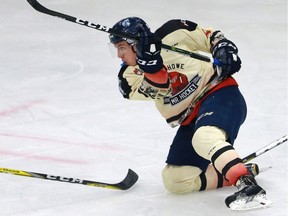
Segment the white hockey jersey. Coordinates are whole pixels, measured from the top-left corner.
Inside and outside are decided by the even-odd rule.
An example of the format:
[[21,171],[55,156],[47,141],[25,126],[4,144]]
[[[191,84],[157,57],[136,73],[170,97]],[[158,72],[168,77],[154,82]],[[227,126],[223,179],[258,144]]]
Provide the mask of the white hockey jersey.
[[[211,80],[215,74],[212,63],[207,62],[188,57],[172,51],[167,51],[162,49],[161,54],[164,64],[169,76],[169,83],[165,88],[146,82],[143,73],[140,71],[138,66],[123,66],[118,74],[120,91],[125,98],[133,100],[154,100],[156,106],[161,114],[172,127],[182,124],[185,119],[190,115],[198,100],[207,94],[207,89],[211,90]],[[195,23],[189,21],[179,20],[170,20],[161,27],[155,32],[162,40],[162,43],[192,52],[204,52],[210,55],[210,38],[214,31],[212,28],[202,28]],[[227,80],[229,84],[237,85],[235,80],[232,78]],[[223,82],[224,86],[226,81]]]

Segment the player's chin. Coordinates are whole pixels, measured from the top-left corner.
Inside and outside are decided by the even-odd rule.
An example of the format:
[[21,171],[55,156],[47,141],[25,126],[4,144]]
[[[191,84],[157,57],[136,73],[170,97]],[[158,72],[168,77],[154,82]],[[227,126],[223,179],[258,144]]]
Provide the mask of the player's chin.
[[135,60],[135,62],[131,61],[122,61],[125,62],[126,65],[131,66],[136,66],[137,64]]

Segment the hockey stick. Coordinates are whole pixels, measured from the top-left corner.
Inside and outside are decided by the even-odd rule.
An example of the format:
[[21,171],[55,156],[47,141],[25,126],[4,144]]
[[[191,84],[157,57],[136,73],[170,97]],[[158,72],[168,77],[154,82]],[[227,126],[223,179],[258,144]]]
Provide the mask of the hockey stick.
[[[129,169],[125,179],[118,183],[114,184],[85,180],[74,178],[69,178],[65,177],[46,174],[19,170],[4,168],[0,167],[0,173],[4,173],[22,176],[42,179],[49,180],[64,182],[84,185],[104,188],[111,189],[122,190],[126,190],[133,186],[137,181],[138,180],[138,176],[133,170]],[[287,141],[288,137],[288,135],[286,135],[281,138],[262,148],[257,151],[254,152],[247,156],[242,159],[243,163],[245,163],[257,157],[274,148]]]
[[121,182],[114,184],[99,182],[74,178],[65,177],[34,172],[19,170],[4,168],[0,168],[0,173],[4,173],[22,176],[42,179],[47,180],[57,181],[69,183],[80,184],[89,186],[98,187],[109,189],[122,190],[126,190],[133,186],[137,181],[138,180],[138,176],[133,170],[129,169],[127,174],[125,178]]
[[247,156],[242,159],[243,163],[245,163],[261,155],[270,150],[287,141],[288,137],[288,135],[286,135],[281,138],[280,138],[277,140],[254,152]]
[[[75,23],[88,27],[101,31],[115,35],[125,38],[127,38],[138,41],[138,37],[134,35],[123,32],[116,31],[103,25],[99,24],[95,24],[91,22],[84,20],[65,14],[55,11],[49,9],[40,4],[37,0],[27,0],[28,2],[33,8],[39,12],[53,16]],[[216,59],[212,59],[207,56],[181,49],[174,46],[170,46],[165,44],[162,44],[162,48],[168,51],[173,51],[189,57],[197,59],[202,61],[209,62],[219,65],[221,63]]]

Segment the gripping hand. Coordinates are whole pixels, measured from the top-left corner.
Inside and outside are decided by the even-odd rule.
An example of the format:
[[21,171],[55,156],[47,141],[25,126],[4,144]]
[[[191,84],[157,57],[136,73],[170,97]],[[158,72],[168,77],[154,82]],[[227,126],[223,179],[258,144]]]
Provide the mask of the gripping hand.
[[139,65],[140,69],[147,73],[153,74],[157,72],[163,68],[163,62],[162,58],[160,54],[161,50],[161,43],[162,45],[161,39],[151,32],[148,27],[143,27],[140,31],[139,35],[139,39],[136,45],[137,63]]
[[217,70],[218,76],[222,78],[226,78],[231,75],[239,71],[241,67],[241,60],[237,54],[238,54],[238,49],[234,43],[229,40],[225,39],[222,39],[216,43],[212,50],[212,55],[215,59],[219,60],[219,64],[215,66]]

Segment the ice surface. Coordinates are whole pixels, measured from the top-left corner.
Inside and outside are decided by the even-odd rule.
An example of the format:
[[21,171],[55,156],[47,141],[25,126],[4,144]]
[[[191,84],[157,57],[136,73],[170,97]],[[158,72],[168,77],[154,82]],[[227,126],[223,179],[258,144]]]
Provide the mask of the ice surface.
[[[0,174],[0,216],[60,216],[64,215],[79,216],[101,215],[110,216],[162,216],[187,215],[200,216],[236,215],[224,205],[224,199],[236,190],[233,187],[185,195],[175,195],[167,193],[162,185],[161,174],[169,147],[176,130],[169,127],[155,109],[152,102],[136,102],[124,100],[118,91],[117,73],[121,61],[112,58],[109,52],[107,34],[36,12],[25,0],[0,0],[0,166],[8,168],[114,183],[123,179],[129,167],[139,174],[139,180],[135,186],[126,191],[117,191],[91,187],[4,174]],[[44,5],[55,10],[110,27],[118,20],[130,16],[138,16],[147,21],[154,30],[169,19],[178,18],[189,19],[206,27],[210,26],[221,30],[238,45],[243,63],[241,73],[235,75],[248,104],[248,116],[234,145],[243,157],[252,152],[287,134],[287,0],[279,0],[229,1],[187,0],[177,1],[161,0],[155,1],[69,0],[40,0]],[[269,198],[274,202],[274,207],[250,213],[246,215],[274,216],[287,215],[287,142],[254,160],[261,167],[273,167],[259,176],[258,181],[266,190]]]

